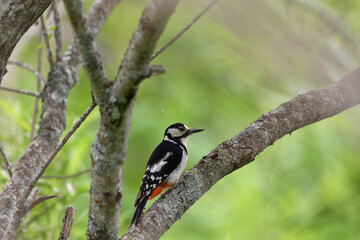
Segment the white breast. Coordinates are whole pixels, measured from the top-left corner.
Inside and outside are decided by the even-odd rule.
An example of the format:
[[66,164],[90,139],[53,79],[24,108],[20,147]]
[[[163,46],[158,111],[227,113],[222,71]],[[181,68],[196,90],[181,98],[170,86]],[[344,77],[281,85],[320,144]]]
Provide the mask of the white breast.
[[178,181],[186,166],[188,157],[188,156],[184,149],[182,157],[181,162],[177,168],[169,175],[165,181],[172,185],[176,184]]

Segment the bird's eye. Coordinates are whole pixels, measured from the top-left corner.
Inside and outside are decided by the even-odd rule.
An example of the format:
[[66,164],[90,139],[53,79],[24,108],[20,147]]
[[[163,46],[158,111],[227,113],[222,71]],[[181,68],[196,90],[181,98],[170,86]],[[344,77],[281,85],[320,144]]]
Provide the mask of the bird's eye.
[[181,131],[185,131],[185,129],[186,128],[182,127],[177,128]]

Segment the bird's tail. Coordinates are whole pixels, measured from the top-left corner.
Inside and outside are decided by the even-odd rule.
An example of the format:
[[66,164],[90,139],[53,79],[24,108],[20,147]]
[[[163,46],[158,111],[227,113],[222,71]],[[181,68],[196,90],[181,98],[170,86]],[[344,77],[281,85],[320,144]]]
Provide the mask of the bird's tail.
[[150,195],[142,199],[142,201],[138,204],[132,219],[131,224],[135,223],[135,225],[138,224],[139,221],[146,204],[148,202]]

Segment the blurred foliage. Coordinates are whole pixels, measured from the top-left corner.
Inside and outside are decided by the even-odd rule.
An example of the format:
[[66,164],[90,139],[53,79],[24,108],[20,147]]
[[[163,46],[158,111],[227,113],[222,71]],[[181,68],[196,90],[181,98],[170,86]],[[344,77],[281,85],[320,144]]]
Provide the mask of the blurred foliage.
[[[204,133],[191,137],[188,143],[190,153],[187,170],[218,144],[239,132],[262,114],[304,92],[329,85],[359,66],[359,1],[353,0],[338,1],[266,0],[221,0],[213,9],[174,44],[157,58],[153,63],[164,65],[168,73],[144,81],[137,96],[130,133],[127,158],[123,171],[124,186],[120,222],[120,234],[124,233],[134,212],[133,203],[150,153],[161,140],[166,127],[175,122],[182,122],[191,127],[207,129]],[[162,239],[269,239],[303,240],[310,239],[357,239],[360,235],[360,173],[360,128],[359,124],[360,110],[357,106],[334,117],[309,126],[284,137],[260,154],[255,161],[221,180],[207,193],[164,235]],[[58,198],[46,201],[33,209],[24,220],[18,235],[18,239],[56,239],[60,231],[66,205],[73,205],[77,209],[70,239],[85,239],[89,200],[90,172],[77,177],[65,179],[40,179],[37,185],[40,189],[40,194],[58,194]],[[112,14],[97,39],[107,73],[114,78],[131,35],[137,25],[139,17],[148,1],[134,0],[121,2]],[[33,98],[1,91],[0,104],[0,141],[12,165],[21,157],[29,141],[33,108]],[[96,109],[61,151],[46,171],[44,175],[69,175],[90,168],[91,144],[96,133],[99,119]],[[157,46],[162,46],[195,16],[209,2],[184,0],[180,4]],[[89,105],[91,100],[89,86],[85,73],[80,71],[79,81],[69,96],[67,112],[67,130]],[[11,58],[36,66],[36,47],[38,43],[38,30],[34,26],[23,38]],[[35,91],[35,77],[21,68],[10,66],[2,84],[10,87]],[[68,43],[72,33],[64,11],[60,9],[64,19],[62,23],[64,42]],[[0,186],[3,186],[8,177],[5,169],[0,169]],[[44,55],[42,73],[46,76],[49,69]],[[88,0],[84,2],[88,8],[92,2]]]

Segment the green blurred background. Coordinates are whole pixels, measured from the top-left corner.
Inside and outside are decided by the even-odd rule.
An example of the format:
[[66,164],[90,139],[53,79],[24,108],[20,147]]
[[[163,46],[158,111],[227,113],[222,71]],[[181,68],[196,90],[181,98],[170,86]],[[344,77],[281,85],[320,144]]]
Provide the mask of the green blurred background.
[[[266,0],[220,0],[214,8],[173,45],[159,56],[153,63],[166,66],[167,73],[144,81],[141,85],[134,109],[130,133],[127,158],[123,171],[123,195],[120,222],[120,236],[125,232],[134,211],[133,204],[149,155],[161,140],[166,126],[176,122],[182,122],[193,128],[206,128],[205,132],[194,136],[188,141],[189,155],[188,169],[221,142],[235,135],[264,113],[293,98],[297,95],[313,89],[325,87],[340,79],[359,66],[360,2],[355,0],[336,1]],[[254,162],[224,178],[208,191],[161,239],[295,239],[360,239],[360,128],[359,124],[360,110],[357,106],[334,117],[304,128],[282,138],[258,156]],[[48,200],[34,208],[26,217],[18,235],[18,239],[57,239],[66,206],[73,205],[77,209],[70,239],[85,239],[89,201],[90,173],[76,177],[67,179],[40,179],[37,185],[40,189],[40,194],[57,194],[59,198]],[[148,1],[134,0],[121,2],[111,15],[97,39],[107,74],[113,79],[130,38],[137,25],[140,14]],[[0,141],[11,163],[15,163],[24,152],[29,141],[34,98],[0,91]],[[68,175],[90,168],[90,157],[91,145],[97,130],[99,117],[96,109],[61,151],[46,171],[44,175]],[[182,0],[157,46],[163,45],[204,8],[209,1]],[[67,130],[91,103],[90,90],[85,73],[81,70],[78,83],[70,93],[67,111]],[[39,46],[37,27],[33,27],[21,40],[12,57],[36,66],[36,51]],[[35,77],[19,67],[9,66],[2,85],[15,88],[35,91]],[[62,5],[64,48],[72,37],[72,31]],[[1,167],[0,174],[0,188],[7,179],[7,172]],[[42,72],[45,77],[49,69],[44,55]],[[50,33],[52,21],[48,22]],[[91,0],[84,3],[89,7]]]

